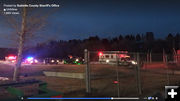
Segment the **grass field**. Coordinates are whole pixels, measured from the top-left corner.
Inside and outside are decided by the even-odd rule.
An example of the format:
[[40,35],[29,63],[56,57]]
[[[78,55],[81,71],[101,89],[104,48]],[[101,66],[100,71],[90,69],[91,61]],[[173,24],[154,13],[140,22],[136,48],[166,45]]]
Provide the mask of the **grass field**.
[[[119,74],[119,86],[120,96],[124,97],[127,96],[139,96],[138,91],[137,93],[136,73],[135,68],[131,68],[120,66],[119,67],[110,65],[99,65],[95,64],[97,65],[90,65],[91,69],[91,82],[92,92],[90,96],[103,97],[107,97],[118,96],[117,91],[118,93],[118,88],[116,83],[113,82],[117,80],[117,70]],[[47,77],[43,75],[43,71],[52,71],[61,72],[80,73],[84,73],[85,71],[85,65],[31,65],[27,66],[22,67],[20,72],[21,74],[20,78],[25,80],[26,79],[31,79],[33,78],[44,81],[48,83],[48,88],[52,90],[63,92],[65,97],[81,97],[88,96],[85,92],[85,80],[79,79],[66,78],[58,77]],[[164,86],[167,85],[169,80],[170,85],[178,85],[180,80],[180,75],[178,74],[173,74],[173,71],[169,69],[169,74],[167,77],[167,70],[164,68],[154,68],[152,69],[142,69],[140,75],[141,79],[142,91],[142,95],[140,96],[151,96],[158,92],[163,94],[164,92]],[[0,67],[0,76],[5,77],[9,77],[11,81],[11,79],[13,75],[13,66],[5,65],[1,64]]]

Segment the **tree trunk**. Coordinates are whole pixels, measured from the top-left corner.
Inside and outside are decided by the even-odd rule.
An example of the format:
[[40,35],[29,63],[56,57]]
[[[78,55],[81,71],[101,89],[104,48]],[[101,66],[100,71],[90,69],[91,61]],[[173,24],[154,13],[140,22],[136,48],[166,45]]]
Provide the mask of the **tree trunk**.
[[23,8],[22,23],[21,28],[21,32],[19,34],[19,43],[18,52],[16,65],[14,69],[13,80],[13,81],[17,81],[19,78],[19,71],[21,67],[21,65],[23,54],[22,56],[24,44],[26,31],[26,8]]

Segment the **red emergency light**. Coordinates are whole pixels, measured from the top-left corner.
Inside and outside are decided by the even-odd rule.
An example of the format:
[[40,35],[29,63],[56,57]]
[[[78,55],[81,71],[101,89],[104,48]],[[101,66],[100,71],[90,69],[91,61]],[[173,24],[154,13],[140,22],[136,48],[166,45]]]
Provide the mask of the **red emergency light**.
[[16,56],[8,56],[8,59],[11,60],[15,60],[16,58]]
[[112,82],[115,84],[116,84],[120,83],[117,81]]
[[125,58],[126,56],[126,54],[120,54],[120,56],[119,54],[120,58]]
[[104,54],[101,52],[99,52],[98,55],[101,56]]

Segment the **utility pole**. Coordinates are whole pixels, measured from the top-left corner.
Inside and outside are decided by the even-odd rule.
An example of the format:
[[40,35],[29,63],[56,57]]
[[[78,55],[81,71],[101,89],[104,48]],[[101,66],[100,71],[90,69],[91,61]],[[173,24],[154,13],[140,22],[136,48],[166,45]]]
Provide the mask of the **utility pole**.
[[14,69],[13,80],[13,81],[17,81],[19,77],[19,71],[21,67],[22,58],[22,54],[24,45],[26,30],[26,20],[27,12],[25,7],[23,8],[22,23],[21,28],[21,32],[18,33],[19,37],[19,43],[18,52],[16,65]]

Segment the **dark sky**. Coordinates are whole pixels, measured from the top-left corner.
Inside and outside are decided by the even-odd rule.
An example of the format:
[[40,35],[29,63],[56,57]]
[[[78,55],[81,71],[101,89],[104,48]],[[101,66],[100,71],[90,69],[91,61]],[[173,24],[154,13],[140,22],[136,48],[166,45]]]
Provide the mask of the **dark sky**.
[[[140,34],[148,32],[154,32],[156,37],[160,38],[164,38],[168,33],[173,33],[180,32],[180,0],[59,0],[59,4],[61,5],[60,9],[55,12],[47,19],[47,23],[46,27],[42,29],[39,33],[41,33],[45,36],[38,41],[45,41],[51,39],[61,40],[78,39],[82,39],[91,36],[97,35],[101,37],[110,37],[117,36],[120,34],[124,35],[129,34],[135,34],[140,33]],[[11,29],[3,25],[5,24],[0,22],[0,47],[4,47],[10,42],[3,38],[4,34],[11,32]],[[0,20],[4,20],[0,16]]]

